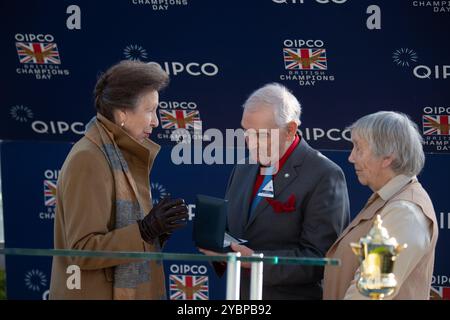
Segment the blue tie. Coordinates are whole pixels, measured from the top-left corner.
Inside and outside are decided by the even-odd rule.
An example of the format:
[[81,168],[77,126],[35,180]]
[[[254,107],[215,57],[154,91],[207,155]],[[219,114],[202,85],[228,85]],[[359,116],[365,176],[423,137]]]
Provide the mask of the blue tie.
[[249,221],[256,208],[262,199],[264,197],[262,197],[258,195],[268,183],[272,178],[273,167],[269,167],[266,171],[266,175],[264,177],[263,181],[260,186],[256,193],[256,194],[252,202],[252,204],[250,208],[248,220],[249,218]]

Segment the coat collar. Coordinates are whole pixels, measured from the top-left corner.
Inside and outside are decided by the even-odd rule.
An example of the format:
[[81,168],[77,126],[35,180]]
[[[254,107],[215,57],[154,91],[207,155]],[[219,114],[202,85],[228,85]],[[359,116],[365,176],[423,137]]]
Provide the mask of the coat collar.
[[138,141],[132,137],[124,130],[120,127],[99,113],[96,114],[97,119],[103,126],[107,131],[124,154],[125,157],[129,156],[131,158],[136,162],[146,167],[151,169],[154,161],[161,147],[159,145],[147,138],[142,142]]
[[388,200],[389,199],[413,179],[416,179],[416,177],[407,176],[402,174],[396,176],[387,182],[381,189],[377,191],[378,195],[384,200]]

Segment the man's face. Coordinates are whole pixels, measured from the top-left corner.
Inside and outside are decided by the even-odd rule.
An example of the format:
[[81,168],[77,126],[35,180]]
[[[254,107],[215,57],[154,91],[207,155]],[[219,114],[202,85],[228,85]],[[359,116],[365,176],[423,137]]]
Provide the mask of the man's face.
[[241,123],[242,128],[246,131],[246,142],[251,156],[253,160],[265,166],[273,164],[282,156],[286,142],[286,129],[280,129],[275,122],[273,111],[270,107],[263,105],[249,111],[244,111]]
[[383,161],[384,161],[382,157],[378,157],[374,155],[367,141],[356,134],[352,133],[352,137],[353,147],[352,151],[349,157],[349,162],[353,163],[355,168],[356,174],[360,183],[363,185],[368,186],[374,191],[379,190],[383,185]]

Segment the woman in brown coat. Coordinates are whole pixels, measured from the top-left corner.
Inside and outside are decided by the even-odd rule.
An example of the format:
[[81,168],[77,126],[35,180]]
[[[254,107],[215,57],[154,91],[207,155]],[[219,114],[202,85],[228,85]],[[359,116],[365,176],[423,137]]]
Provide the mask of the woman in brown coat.
[[[66,249],[104,251],[159,252],[163,243],[173,231],[185,225],[187,217],[187,208],[182,199],[165,199],[153,208],[149,184],[149,174],[160,146],[148,139],[153,129],[158,126],[157,111],[159,97],[158,92],[168,84],[168,76],[158,65],[139,62],[124,61],[108,69],[98,80],[94,93],[97,114],[87,126],[85,136],[74,145],[64,163],[58,180],[54,243],[56,249]],[[165,299],[165,292],[163,267],[160,261],[149,261],[106,258],[66,257],[54,257],[53,261],[50,292],[50,299]],[[81,271],[78,285],[70,285],[68,270],[77,270]]]

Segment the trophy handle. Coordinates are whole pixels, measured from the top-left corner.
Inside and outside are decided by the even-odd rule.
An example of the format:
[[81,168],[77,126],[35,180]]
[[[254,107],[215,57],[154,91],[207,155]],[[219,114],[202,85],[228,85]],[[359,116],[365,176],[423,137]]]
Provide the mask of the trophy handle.
[[363,254],[362,256],[362,248],[361,244],[357,243],[350,243],[351,248],[354,254],[360,258],[362,258]]
[[398,254],[402,251],[407,248],[407,244],[402,244],[404,245],[398,245],[395,249],[396,254]]

